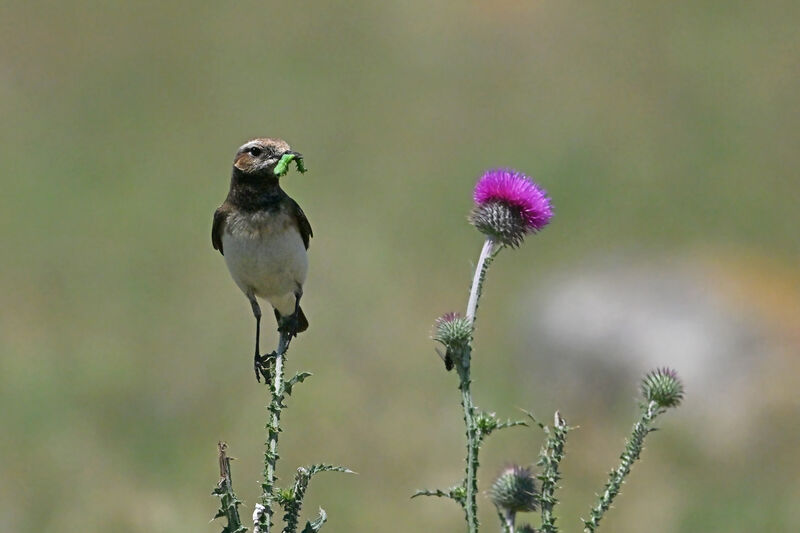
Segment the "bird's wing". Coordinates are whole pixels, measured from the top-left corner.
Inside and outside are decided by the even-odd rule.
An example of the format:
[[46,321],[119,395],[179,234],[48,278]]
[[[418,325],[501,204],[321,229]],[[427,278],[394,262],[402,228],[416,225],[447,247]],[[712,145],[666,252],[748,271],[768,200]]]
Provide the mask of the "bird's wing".
[[224,202],[214,213],[211,237],[213,248],[217,250],[224,256],[222,237],[227,219],[230,213],[230,210]]
[[310,238],[313,237],[313,232],[309,221],[297,202],[290,198],[293,213],[297,220],[300,233],[306,249],[309,247]]

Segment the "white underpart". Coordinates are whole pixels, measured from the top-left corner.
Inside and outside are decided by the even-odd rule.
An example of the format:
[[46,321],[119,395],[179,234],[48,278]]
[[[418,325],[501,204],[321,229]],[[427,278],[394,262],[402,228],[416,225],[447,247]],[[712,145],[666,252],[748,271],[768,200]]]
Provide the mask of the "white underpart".
[[295,224],[291,223],[286,213],[277,213],[264,216],[255,222],[233,215],[228,219],[222,238],[225,261],[234,281],[246,295],[252,294],[266,300],[283,316],[291,315],[295,309],[296,293],[301,292],[307,274],[308,262],[306,250],[301,236]]

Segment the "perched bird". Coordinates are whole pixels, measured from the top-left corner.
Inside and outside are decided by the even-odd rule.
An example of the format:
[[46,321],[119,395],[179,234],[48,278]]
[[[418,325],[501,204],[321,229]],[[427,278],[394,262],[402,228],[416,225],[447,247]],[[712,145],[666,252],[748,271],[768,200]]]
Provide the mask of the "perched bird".
[[302,171],[302,155],[291,150],[286,142],[280,139],[254,138],[240,147],[234,159],[229,192],[226,199],[214,214],[211,234],[213,247],[223,255],[232,278],[250,302],[256,321],[254,368],[257,380],[262,376],[269,382],[269,361],[275,352],[261,356],[259,348],[261,311],[258,299],[266,300],[273,308],[280,332],[289,335],[289,339],[308,329],[308,322],[300,306],[308,266],[307,251],[313,230],[301,207],[280,187],[279,178],[285,172],[288,161],[294,160]]

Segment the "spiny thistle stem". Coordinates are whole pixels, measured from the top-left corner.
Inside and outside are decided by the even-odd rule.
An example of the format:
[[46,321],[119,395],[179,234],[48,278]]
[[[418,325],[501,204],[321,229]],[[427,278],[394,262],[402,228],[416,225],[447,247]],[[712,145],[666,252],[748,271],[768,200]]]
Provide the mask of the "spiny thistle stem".
[[482,292],[482,288],[488,268],[500,249],[495,247],[495,243],[491,238],[487,238],[484,243],[478,262],[472,284],[469,297],[466,314],[467,319],[474,324],[479,301]]
[[214,518],[226,517],[227,521],[227,526],[223,529],[223,533],[243,533],[247,531],[247,528],[243,526],[239,515],[238,508],[241,502],[237,498],[233,490],[230,463],[230,458],[226,455],[227,443],[220,441],[218,444],[218,453],[220,472],[220,480],[212,493],[220,498],[220,508]]
[[[479,465],[478,457],[481,437],[475,418],[475,409],[470,390],[471,380],[470,376],[471,346],[468,345],[463,351],[459,361],[456,365],[460,379],[461,402],[464,413],[464,418],[466,429],[467,446],[465,490],[466,492],[464,505],[468,526],[468,533],[477,533],[479,526],[477,511],[477,472]],[[503,247],[497,247],[492,238],[487,238],[483,245],[473,279],[466,314],[467,320],[474,324],[484,281],[489,267],[496,256]]]
[[498,516],[500,520],[501,526],[501,533],[515,533],[516,529],[515,526],[516,517],[514,513],[504,513],[498,509]]
[[281,332],[278,345],[271,370],[272,383],[270,389],[271,397],[268,409],[270,414],[266,427],[268,435],[268,440],[266,444],[264,478],[262,485],[262,492],[259,506],[254,514],[254,533],[269,533],[273,524],[272,523],[274,491],[276,464],[279,457],[277,450],[280,427],[280,417],[283,406],[284,388],[284,369],[285,355],[288,349],[291,338],[289,334]]
[[590,512],[590,519],[584,521],[585,526],[584,533],[594,533],[605,513],[611,506],[615,497],[619,494],[625,478],[629,473],[633,464],[639,457],[642,451],[645,437],[654,429],[651,425],[657,416],[667,410],[658,405],[657,401],[650,401],[643,406],[641,418],[633,426],[631,437],[626,441],[626,445],[620,457],[621,461],[618,467],[610,473],[603,494],[599,496],[597,504]]
[[540,455],[539,465],[543,467],[543,471],[540,476],[541,484],[541,495],[540,499],[542,522],[541,533],[557,533],[556,519],[553,513],[554,508],[558,501],[555,497],[555,491],[558,487],[558,482],[561,478],[559,467],[560,463],[563,458],[567,434],[570,428],[557,410],[554,416],[554,424],[552,428],[544,428],[548,435],[547,441]]
[[477,500],[477,472],[479,464],[478,455],[480,443],[480,438],[475,418],[475,408],[471,397],[470,386],[469,348],[466,349],[462,359],[464,363],[457,366],[460,378],[461,402],[464,413],[464,418],[466,430],[467,450],[465,473],[465,489],[466,493],[464,507],[467,520],[469,533],[478,533]]

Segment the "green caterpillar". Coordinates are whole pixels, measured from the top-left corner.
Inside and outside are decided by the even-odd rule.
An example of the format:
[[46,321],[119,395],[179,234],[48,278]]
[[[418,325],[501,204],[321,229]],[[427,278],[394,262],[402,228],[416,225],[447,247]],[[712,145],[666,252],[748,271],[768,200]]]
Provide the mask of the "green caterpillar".
[[280,177],[286,174],[290,164],[293,160],[295,162],[297,170],[301,173],[305,173],[306,169],[303,163],[303,159],[295,154],[284,154],[275,167],[273,172],[276,176]]

